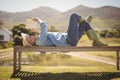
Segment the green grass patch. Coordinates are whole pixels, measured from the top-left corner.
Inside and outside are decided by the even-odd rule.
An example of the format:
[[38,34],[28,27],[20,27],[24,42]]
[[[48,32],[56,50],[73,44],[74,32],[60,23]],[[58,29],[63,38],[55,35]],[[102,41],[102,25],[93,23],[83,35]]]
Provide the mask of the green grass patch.
[[30,72],[28,71],[34,72],[47,73],[51,72],[49,73],[59,73],[74,72],[120,72],[118,69],[117,71],[115,66],[83,66],[85,67],[81,66],[22,66],[22,71],[26,71]]
[[11,76],[12,72],[12,66],[10,67],[4,67],[6,66],[2,67],[1,65],[0,70],[0,78],[3,77],[1,78],[6,78]]
[[33,55],[35,52],[24,52],[24,55],[27,56]]

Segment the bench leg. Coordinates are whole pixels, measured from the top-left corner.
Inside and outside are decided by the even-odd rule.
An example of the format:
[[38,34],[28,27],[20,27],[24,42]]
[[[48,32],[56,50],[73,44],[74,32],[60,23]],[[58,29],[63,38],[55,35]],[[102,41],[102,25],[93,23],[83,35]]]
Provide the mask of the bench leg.
[[17,64],[17,53],[15,48],[14,50],[13,57],[14,55],[13,60],[13,71],[14,73],[18,70],[16,70]]
[[20,71],[21,67],[21,52],[18,52],[18,55],[16,49],[14,49],[13,57],[14,55],[13,60],[13,72],[15,73],[19,71]]
[[21,52],[18,52],[18,69],[20,72],[21,66]]
[[119,51],[117,51],[117,70],[119,70]]

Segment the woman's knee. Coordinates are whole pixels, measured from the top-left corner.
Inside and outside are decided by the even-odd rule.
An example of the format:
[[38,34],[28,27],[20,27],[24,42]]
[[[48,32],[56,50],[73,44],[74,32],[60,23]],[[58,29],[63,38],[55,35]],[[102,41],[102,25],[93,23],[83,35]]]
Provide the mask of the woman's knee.
[[81,16],[77,15],[79,14],[73,13],[71,14],[71,18],[76,18],[74,19],[80,20]]
[[77,17],[79,16],[75,13],[73,13],[72,12],[71,17]]
[[88,29],[92,29],[89,23],[85,21],[83,22],[79,25],[79,28],[84,27],[85,31],[90,30]]

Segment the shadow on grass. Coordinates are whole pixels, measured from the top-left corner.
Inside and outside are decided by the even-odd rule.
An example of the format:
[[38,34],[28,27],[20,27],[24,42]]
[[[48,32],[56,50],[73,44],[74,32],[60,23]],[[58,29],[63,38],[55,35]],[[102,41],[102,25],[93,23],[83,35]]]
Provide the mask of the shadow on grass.
[[22,80],[109,80],[113,79],[120,78],[120,72],[87,72],[73,73],[68,72],[70,73],[45,73],[31,72],[20,71],[20,72],[12,74],[11,78],[18,78]]

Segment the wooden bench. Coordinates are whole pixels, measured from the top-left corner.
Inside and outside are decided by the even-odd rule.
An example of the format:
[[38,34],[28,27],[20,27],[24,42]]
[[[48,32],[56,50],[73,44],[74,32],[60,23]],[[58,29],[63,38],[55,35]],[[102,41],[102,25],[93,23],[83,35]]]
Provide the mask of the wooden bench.
[[14,46],[14,52],[13,55],[14,55],[13,59],[14,57],[13,62],[13,71],[14,73],[20,71],[21,67],[21,53],[24,52],[29,52],[33,51],[38,52],[44,52],[51,51],[64,52],[64,51],[67,52],[77,52],[86,51],[84,52],[89,51],[116,51],[116,67],[118,71],[119,69],[119,65],[120,67],[119,63],[119,59],[120,57],[119,56],[120,46],[114,46],[100,47],[93,47],[89,46],[81,47],[42,47],[34,46],[30,47],[18,46]]

